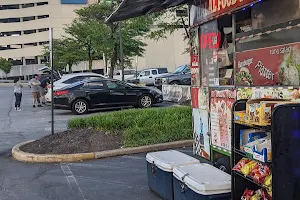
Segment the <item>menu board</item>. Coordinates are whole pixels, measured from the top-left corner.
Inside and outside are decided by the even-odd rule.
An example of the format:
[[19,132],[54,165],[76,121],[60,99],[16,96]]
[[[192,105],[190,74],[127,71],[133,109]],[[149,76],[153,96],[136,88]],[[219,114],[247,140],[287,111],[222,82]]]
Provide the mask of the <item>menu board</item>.
[[293,43],[271,47],[252,50],[236,53],[236,75],[235,77],[237,85],[250,86],[267,86],[280,85],[295,86],[299,86],[300,74],[300,42],[296,43]]
[[221,36],[218,30],[218,28],[217,21],[215,20],[200,26],[200,53],[201,63],[200,63],[202,79],[202,86],[218,86],[219,84],[219,80],[218,59],[218,50],[220,46]]
[[211,141],[213,145],[229,150],[231,150],[231,136],[232,110],[232,106],[235,101],[236,97],[236,91],[232,89],[227,89],[225,90],[211,90],[210,108],[211,132]]
[[250,88],[238,88],[237,93],[237,99],[258,99],[263,98],[278,99],[295,100],[299,101],[300,99],[300,88],[256,88],[252,88],[248,87]]

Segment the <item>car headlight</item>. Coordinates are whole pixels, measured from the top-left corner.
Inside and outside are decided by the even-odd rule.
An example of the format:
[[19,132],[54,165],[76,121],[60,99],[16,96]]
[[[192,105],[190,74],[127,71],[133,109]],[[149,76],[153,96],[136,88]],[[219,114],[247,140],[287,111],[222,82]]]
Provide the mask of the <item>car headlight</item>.
[[162,82],[164,83],[168,83],[168,78],[162,78]]

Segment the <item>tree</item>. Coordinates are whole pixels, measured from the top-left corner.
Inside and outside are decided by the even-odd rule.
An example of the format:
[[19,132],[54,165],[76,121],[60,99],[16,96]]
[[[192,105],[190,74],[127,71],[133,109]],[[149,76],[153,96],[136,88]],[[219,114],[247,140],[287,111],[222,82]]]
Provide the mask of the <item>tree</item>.
[[[118,23],[105,24],[105,20],[113,11],[117,5],[113,3],[109,4],[105,3],[100,3],[98,4],[93,4],[76,11],[79,17],[68,27],[66,28],[66,32],[81,45],[82,48],[87,52],[89,63],[95,58],[100,57],[104,54],[110,63],[110,77],[112,77],[114,69],[119,65],[121,60],[119,35]],[[131,66],[131,59],[136,56],[143,56],[145,50],[146,44],[142,41],[144,36],[150,31],[151,26],[154,22],[154,18],[151,16],[144,16],[124,21],[122,24],[124,56],[125,65],[129,67]]]
[[[60,70],[65,69],[67,65],[69,67],[69,71],[72,72],[72,66],[77,64],[85,59],[84,55],[83,57],[84,51],[80,48],[78,48],[78,44],[74,41],[67,38],[63,38],[59,39],[54,39],[53,42],[53,52],[54,62],[53,64],[55,69]],[[43,55],[49,57],[50,55],[50,51],[49,46],[45,46],[44,48]]]
[[11,61],[7,60],[3,58],[0,58],[0,69],[6,74],[6,78],[7,78],[7,74],[10,73],[12,66],[12,65]]

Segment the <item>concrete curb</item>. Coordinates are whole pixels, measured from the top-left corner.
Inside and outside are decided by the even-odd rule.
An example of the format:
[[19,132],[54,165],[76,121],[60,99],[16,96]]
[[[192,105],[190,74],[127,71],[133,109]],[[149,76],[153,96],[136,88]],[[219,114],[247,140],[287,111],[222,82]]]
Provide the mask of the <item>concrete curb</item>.
[[16,160],[24,162],[37,163],[51,163],[70,162],[74,162],[88,160],[99,159],[103,158],[120,156],[124,155],[141,153],[157,151],[183,147],[188,146],[192,146],[194,140],[188,140],[180,141],[150,145],[138,147],[118,149],[99,152],[84,153],[72,154],[36,154],[24,152],[20,150],[20,147],[26,144],[35,141],[33,140],[18,144],[12,148],[12,155]]

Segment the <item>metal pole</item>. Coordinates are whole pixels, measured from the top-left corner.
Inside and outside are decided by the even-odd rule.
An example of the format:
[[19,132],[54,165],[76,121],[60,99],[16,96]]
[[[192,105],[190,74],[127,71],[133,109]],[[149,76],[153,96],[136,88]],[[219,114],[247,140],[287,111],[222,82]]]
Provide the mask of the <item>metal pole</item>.
[[49,31],[49,43],[50,55],[50,59],[51,75],[51,92],[52,90],[51,95],[51,130],[52,136],[54,133],[54,97],[53,93],[54,95],[53,86],[54,78],[53,73],[54,75],[53,57],[53,28],[50,28]]
[[122,23],[120,20],[119,25],[119,32],[120,48],[120,55],[121,65],[122,77],[122,81],[124,81],[124,62],[123,47],[122,32],[122,24],[120,23]]

